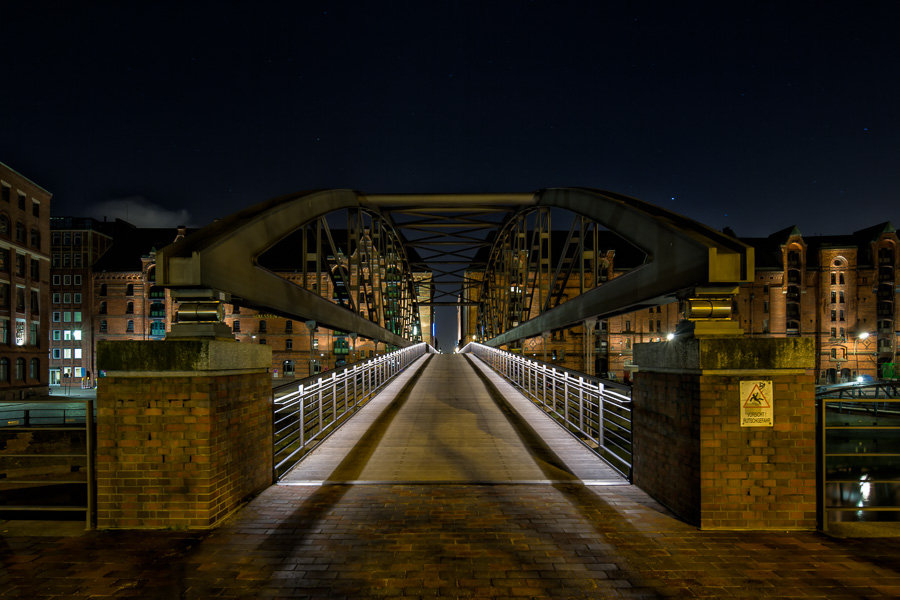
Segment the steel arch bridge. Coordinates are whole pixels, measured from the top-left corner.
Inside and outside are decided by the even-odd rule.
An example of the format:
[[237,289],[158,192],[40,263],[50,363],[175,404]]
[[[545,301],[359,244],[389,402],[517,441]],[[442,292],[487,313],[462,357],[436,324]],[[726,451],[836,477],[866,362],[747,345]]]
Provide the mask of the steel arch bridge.
[[[753,278],[753,249],[731,237],[661,207],[612,192],[583,188],[552,188],[529,193],[495,194],[365,194],[351,190],[317,190],[288,195],[257,204],[216,222],[162,249],[157,255],[157,283],[170,289],[178,309],[172,337],[232,337],[222,318],[223,302],[233,302],[285,317],[315,323],[400,348],[422,340],[424,315],[433,306],[453,306],[476,311],[480,338],[486,345],[501,346],[592,319],[602,319],[677,299],[685,301],[686,319],[728,321],[736,286]],[[644,254],[639,265],[612,279],[603,252],[611,234]]]

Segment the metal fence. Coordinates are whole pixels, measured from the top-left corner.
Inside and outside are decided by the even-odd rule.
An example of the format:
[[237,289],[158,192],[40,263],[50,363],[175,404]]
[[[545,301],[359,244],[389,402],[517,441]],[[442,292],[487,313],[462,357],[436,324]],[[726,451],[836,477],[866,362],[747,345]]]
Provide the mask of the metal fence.
[[275,480],[280,479],[304,456],[375,395],[392,379],[419,357],[435,350],[424,342],[300,382],[297,391],[277,399],[274,411],[274,460]]
[[604,460],[630,480],[632,472],[632,427],[630,394],[623,389],[618,391],[609,388],[603,380],[477,343],[469,343],[460,352],[470,352],[482,360],[518,388],[528,398],[598,453]]
[[822,501],[825,529],[834,524],[852,522],[857,523],[900,522],[900,400],[894,388],[893,393],[882,384],[855,386],[852,399],[846,390],[826,390],[817,397],[822,444]]
[[93,398],[41,399],[18,402],[0,402],[0,516],[22,515],[33,512],[78,513],[83,511],[87,530],[92,526],[95,499],[94,482],[95,440]]

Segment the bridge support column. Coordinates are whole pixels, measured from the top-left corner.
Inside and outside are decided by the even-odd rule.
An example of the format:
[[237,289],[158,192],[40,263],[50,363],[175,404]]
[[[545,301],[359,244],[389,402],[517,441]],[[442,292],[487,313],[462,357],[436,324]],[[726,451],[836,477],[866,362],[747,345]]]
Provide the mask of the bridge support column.
[[272,454],[271,349],[267,346],[212,340],[101,342],[98,349],[98,366],[101,371],[97,399],[97,528],[178,528],[201,529],[215,526],[251,496],[272,484]]
[[809,530],[817,527],[814,340],[807,338],[693,338],[635,346],[635,360],[639,369],[633,385],[633,482],[687,521],[703,529],[746,530]]

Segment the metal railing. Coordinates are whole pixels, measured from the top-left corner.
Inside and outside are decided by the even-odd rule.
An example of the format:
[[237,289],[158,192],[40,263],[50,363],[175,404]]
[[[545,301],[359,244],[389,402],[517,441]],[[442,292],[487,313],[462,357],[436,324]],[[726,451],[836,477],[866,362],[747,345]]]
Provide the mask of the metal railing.
[[610,390],[603,380],[473,342],[466,345],[461,351],[472,353],[517,387],[520,391],[570,432],[584,442],[611,466],[630,480],[632,473],[632,437],[631,398],[627,392]]
[[0,514],[42,512],[84,512],[87,530],[92,527],[95,507],[94,471],[95,464],[94,398],[45,399],[41,398],[20,402],[0,402]]
[[309,378],[300,383],[297,391],[276,399],[274,411],[274,473],[276,481],[283,477],[297,462],[381,390],[392,379],[422,355],[436,351],[424,342],[315,377]]

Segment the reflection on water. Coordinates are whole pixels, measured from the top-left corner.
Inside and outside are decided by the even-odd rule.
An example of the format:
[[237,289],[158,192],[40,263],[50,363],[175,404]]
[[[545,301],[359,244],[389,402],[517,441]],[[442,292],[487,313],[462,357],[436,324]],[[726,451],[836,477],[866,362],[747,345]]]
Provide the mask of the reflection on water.
[[826,400],[824,449],[825,455],[825,481],[824,486],[826,520],[830,522],[900,522],[900,402],[855,402]]

